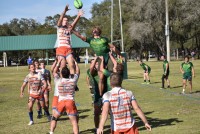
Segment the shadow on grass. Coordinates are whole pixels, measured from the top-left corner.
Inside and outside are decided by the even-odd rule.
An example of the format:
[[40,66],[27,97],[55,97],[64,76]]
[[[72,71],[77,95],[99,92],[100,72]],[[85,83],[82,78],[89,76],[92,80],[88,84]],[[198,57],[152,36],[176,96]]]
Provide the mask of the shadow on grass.
[[196,93],[200,93],[200,91],[196,91],[192,92],[192,94]]
[[[81,131],[78,133],[83,134],[94,133],[95,131],[94,127],[93,129],[89,129]],[[110,134],[111,130],[110,129],[110,125],[106,125],[105,127],[104,125],[104,134]]]
[[78,110],[79,115],[81,113],[92,111],[90,110],[92,109],[84,109],[82,110]]
[[151,84],[162,83],[160,82],[151,82]]
[[176,86],[174,87],[170,87],[173,88],[179,88],[183,86]]
[[133,76],[130,76],[129,74],[128,79],[139,79],[144,77]]
[[[166,119],[156,118],[146,117],[148,121],[152,128],[160,127],[164,126],[168,126],[175,125],[180,122],[184,122],[183,121],[178,119],[179,118],[172,118]],[[136,117],[136,115],[134,116],[136,121],[136,125],[140,131],[142,130],[146,130],[146,128],[145,128],[143,123],[139,117]],[[152,112],[146,112],[143,114],[148,115],[154,112],[155,111],[150,111]]]

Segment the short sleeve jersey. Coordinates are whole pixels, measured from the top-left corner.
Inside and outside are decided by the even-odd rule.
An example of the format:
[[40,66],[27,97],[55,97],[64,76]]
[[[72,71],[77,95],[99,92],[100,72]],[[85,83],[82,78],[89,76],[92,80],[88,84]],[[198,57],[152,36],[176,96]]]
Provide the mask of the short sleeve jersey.
[[103,96],[103,103],[109,102],[110,106],[111,122],[111,128],[113,131],[122,130],[130,129],[134,124],[135,123],[135,119],[133,118],[132,111],[131,112],[132,107],[131,102],[136,99],[135,98],[131,91],[128,91],[119,87],[115,87],[110,91],[106,92]]
[[57,47],[59,47],[64,46],[68,48],[71,48],[71,30],[69,28],[65,27],[57,27],[57,43],[56,41]]
[[88,37],[90,38],[86,38],[86,42],[90,44],[90,46],[97,56],[105,56],[110,51],[109,46],[109,42],[107,38],[106,37],[102,37],[98,38]]
[[54,92],[54,96],[58,96],[58,102],[64,100],[74,100],[75,88],[76,87],[79,76],[78,74],[75,74],[73,78],[62,78],[56,77],[54,78],[55,84],[58,87],[56,87]]
[[183,62],[181,65],[182,68],[185,73],[190,74],[192,73],[193,63],[191,62]]
[[167,70],[169,73],[169,62],[166,60],[164,60],[163,63],[163,69],[165,73],[166,71],[167,63],[168,65],[168,70]]
[[147,64],[143,63],[142,63],[140,65],[144,71],[145,69],[146,71],[146,67],[147,65],[149,71],[151,69]]
[[33,73],[34,74],[30,73],[25,77],[24,81],[25,83],[29,83],[29,88],[30,96],[36,96],[41,95],[42,90],[41,88],[42,84],[42,80],[44,80],[44,79],[40,73],[35,72]]

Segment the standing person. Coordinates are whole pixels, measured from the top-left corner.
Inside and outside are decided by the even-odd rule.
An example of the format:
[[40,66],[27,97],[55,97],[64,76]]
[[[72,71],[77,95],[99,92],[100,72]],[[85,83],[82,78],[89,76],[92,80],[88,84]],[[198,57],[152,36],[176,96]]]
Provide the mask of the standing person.
[[62,62],[62,60],[58,60],[58,62],[55,68],[53,73],[55,85],[57,85],[54,92],[54,96],[57,96],[58,100],[59,101],[52,104],[56,104],[53,108],[54,111],[52,117],[50,129],[50,134],[53,134],[56,127],[57,121],[63,111],[66,110],[70,120],[73,127],[73,132],[74,134],[78,134],[79,133],[78,122],[78,112],[76,107],[74,98],[75,90],[76,85],[79,77],[80,71],[80,70],[76,61],[75,64],[76,73],[75,73],[73,78],[70,78],[70,73],[69,69],[65,66],[61,71],[59,76],[57,72],[61,62]]
[[161,60],[163,60],[163,66],[164,74],[162,76],[162,87],[159,89],[164,89],[165,88],[164,83],[165,85],[165,80],[166,80],[168,85],[167,88],[170,88],[170,83],[169,78],[168,80],[170,70],[169,67],[169,63],[166,59],[166,57],[167,56],[163,55],[161,56]]
[[[37,100],[36,99],[37,107],[37,114],[38,112],[37,119],[43,118],[42,117],[42,108],[39,101]],[[39,61],[38,60],[34,60],[33,63],[35,66],[35,71],[41,75],[42,74],[42,70],[39,65]]]
[[69,6],[67,4],[57,23],[57,42],[56,55],[58,59],[62,59],[61,66],[61,68],[65,67],[67,61],[70,70],[70,74],[72,74],[72,76],[75,72],[74,58],[72,54],[73,53],[71,41],[71,32],[74,28],[80,18],[83,14],[83,11],[81,10],[80,9],[77,16],[71,25],[70,23],[69,25],[68,19],[65,15],[68,10],[69,10]]
[[35,66],[34,64],[30,64],[29,69],[30,73],[26,76],[23,83],[21,87],[20,97],[23,97],[24,93],[24,90],[27,84],[29,85],[29,96],[28,103],[29,115],[30,121],[28,125],[32,125],[34,124],[33,117],[33,111],[32,109],[35,101],[37,100],[39,101],[42,108],[43,108],[47,115],[49,122],[51,118],[48,110],[44,105],[43,95],[44,91],[46,88],[46,82],[40,73],[37,73],[35,70]]
[[144,63],[140,60],[137,60],[140,65],[144,71],[143,78],[144,76],[144,82],[141,84],[150,84],[150,79],[149,75],[151,71],[151,69],[148,65]]
[[[41,72],[43,73],[41,73],[47,84],[47,87],[44,92],[44,99],[46,108],[49,110],[49,91],[51,91],[51,76],[50,71],[45,68],[45,62],[43,59],[41,62],[40,60],[40,64]],[[45,112],[44,114],[46,114]]]
[[[103,56],[104,58],[104,64],[106,69],[111,70],[113,69],[113,65],[110,65],[110,63],[112,64],[110,60],[109,55],[110,50],[114,52],[120,56],[121,58],[122,56],[120,52],[114,45],[109,43],[108,39],[106,37],[102,37],[101,34],[102,32],[100,28],[98,27],[94,27],[92,30],[92,37],[85,37],[81,35],[81,34],[76,31],[73,31],[73,32],[76,36],[80,38],[84,41],[90,44],[90,46],[96,55],[97,56]],[[99,85],[99,92],[101,96],[103,95],[104,85],[104,75],[98,70],[99,82],[98,87]],[[99,61],[99,65],[100,63],[102,61]]]
[[180,70],[183,75],[183,88],[182,93],[185,94],[186,84],[188,80],[190,87],[190,93],[192,93],[192,76],[195,77],[195,72],[194,67],[192,63],[192,62],[189,61],[189,56],[185,56],[184,59],[185,61],[181,64],[180,69]]
[[[90,68],[87,72],[87,76],[89,77],[91,81],[91,85],[93,89],[94,93],[94,117],[95,133],[97,129],[98,128],[100,119],[102,104],[102,98],[99,92],[99,85],[98,87],[99,79],[98,73],[99,63],[97,62],[98,58],[99,57],[95,57],[95,59],[91,61]],[[105,90],[104,91],[105,93]]]
[[111,133],[114,134],[137,134],[139,133],[137,128],[135,124],[135,120],[132,113],[132,107],[137,114],[142,120],[148,130],[151,131],[151,127],[148,123],[144,114],[138,105],[136,100],[134,96],[131,91],[126,90],[121,87],[122,81],[123,79],[120,74],[114,73],[110,76],[110,81],[112,88],[112,90],[107,92],[103,95],[103,108],[102,115],[98,130],[97,129],[97,134],[103,134],[103,128],[108,116],[108,112],[110,111],[111,119]]

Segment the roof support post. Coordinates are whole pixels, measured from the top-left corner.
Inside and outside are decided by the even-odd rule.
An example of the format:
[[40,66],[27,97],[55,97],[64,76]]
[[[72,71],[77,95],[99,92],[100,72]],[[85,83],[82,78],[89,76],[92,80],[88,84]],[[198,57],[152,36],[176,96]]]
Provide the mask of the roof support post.
[[48,52],[46,49],[46,59],[45,57],[46,61],[47,66],[48,64],[48,59],[49,61]]

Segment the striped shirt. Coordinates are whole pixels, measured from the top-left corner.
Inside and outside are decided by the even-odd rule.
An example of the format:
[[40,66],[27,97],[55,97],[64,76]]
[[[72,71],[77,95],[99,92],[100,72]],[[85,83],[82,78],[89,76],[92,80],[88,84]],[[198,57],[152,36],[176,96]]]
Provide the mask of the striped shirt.
[[57,30],[57,45],[56,43],[57,47],[59,47],[64,46],[68,48],[71,48],[71,29],[64,27],[58,27]]
[[25,77],[24,81],[25,83],[29,83],[29,92],[30,96],[40,96],[42,92],[42,87],[41,89],[42,84],[42,80],[44,80],[44,79],[40,73],[35,72],[33,73],[34,74],[30,73]]
[[110,91],[106,92],[103,96],[103,103],[108,102],[109,102],[110,106],[111,122],[111,128],[113,131],[122,130],[130,129],[134,124],[135,120],[132,115],[131,109],[132,109],[131,101],[134,100],[135,100],[135,98],[132,93],[131,91],[126,91],[128,90],[123,89],[120,87],[115,87]]
[[80,75],[76,74],[75,73],[74,78],[67,78],[69,79],[64,78],[54,77],[55,87],[54,96],[58,96],[58,102],[62,100],[74,100],[75,88],[76,87],[79,76]]

